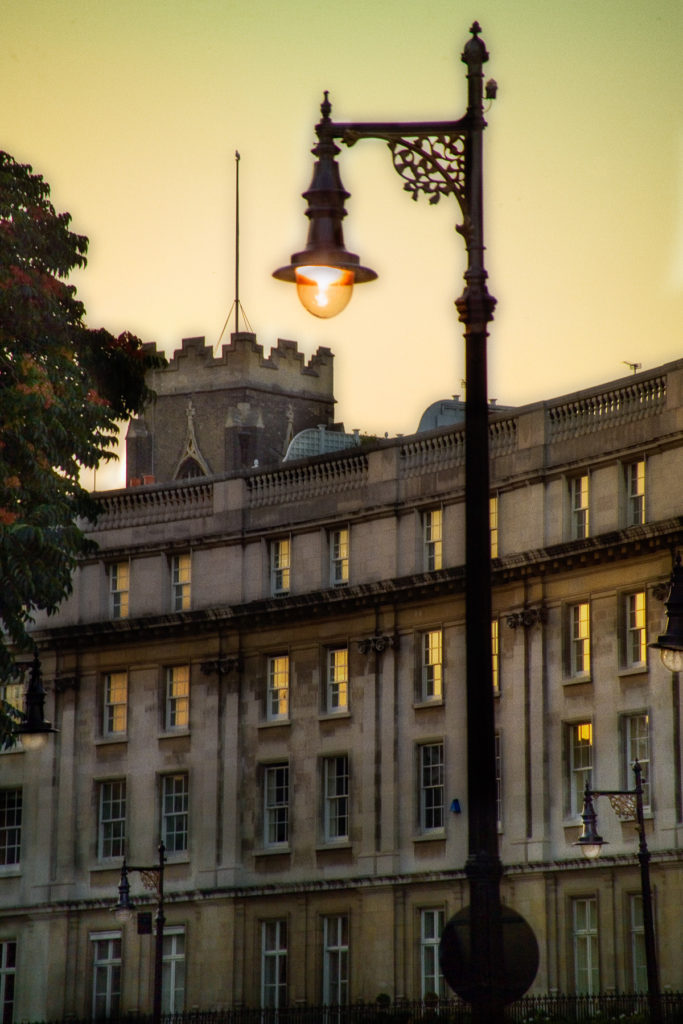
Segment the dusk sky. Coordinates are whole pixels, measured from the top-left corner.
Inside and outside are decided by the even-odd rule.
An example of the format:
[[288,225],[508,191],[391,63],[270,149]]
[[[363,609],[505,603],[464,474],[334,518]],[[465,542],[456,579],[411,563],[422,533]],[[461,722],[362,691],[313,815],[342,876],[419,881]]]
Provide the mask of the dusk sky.
[[[272,280],[271,273],[304,246],[307,225],[301,193],[310,183],[314,130],[323,90],[329,89],[335,120],[457,119],[465,112],[466,82],[460,55],[476,18],[491,57],[484,73],[500,85],[485,132],[485,231],[490,292],[499,300],[489,342],[489,393],[502,404],[523,404],[627,375],[626,360],[650,367],[683,356],[683,2],[674,0],[350,0],[342,4],[299,4],[262,0],[1,0],[3,113],[0,146],[47,178],[56,208],[73,214],[73,229],[90,237],[89,267],[74,278],[91,326],[133,331],[171,354],[184,336],[205,335],[209,344],[217,343],[234,296],[235,149],[241,152],[241,298],[252,328],[267,352],[279,338],[295,339],[308,359],[320,345],[334,350],[338,420],[366,432],[411,433],[430,402],[462,391],[463,341],[453,302],[463,289],[464,245],[453,229],[460,216],[455,200],[410,202],[384,143],[365,141],[339,155],[343,183],[351,194],[345,226],[346,246],[380,274],[378,281],[357,287],[349,308],[333,321],[316,320],[299,307],[294,287]],[[118,485],[115,478],[98,476],[97,487]]]

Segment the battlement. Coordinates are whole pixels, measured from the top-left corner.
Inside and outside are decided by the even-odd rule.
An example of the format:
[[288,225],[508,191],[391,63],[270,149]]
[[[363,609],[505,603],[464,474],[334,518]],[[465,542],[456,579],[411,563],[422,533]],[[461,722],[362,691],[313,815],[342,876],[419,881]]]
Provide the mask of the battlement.
[[263,346],[256,341],[256,335],[249,332],[232,333],[230,342],[222,346],[219,356],[214,356],[212,347],[206,344],[204,336],[182,339],[182,347],[173,353],[166,368],[155,372],[153,387],[158,396],[182,393],[189,391],[214,391],[247,387],[264,388],[282,393],[331,398],[333,391],[333,354],[328,347],[320,347],[307,363],[295,340],[278,339],[276,346],[265,357]]

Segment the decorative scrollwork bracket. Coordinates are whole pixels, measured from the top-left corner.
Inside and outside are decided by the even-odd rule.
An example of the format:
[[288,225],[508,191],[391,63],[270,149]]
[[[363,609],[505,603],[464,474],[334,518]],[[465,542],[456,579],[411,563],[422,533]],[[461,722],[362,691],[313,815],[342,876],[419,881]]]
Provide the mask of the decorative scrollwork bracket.
[[392,635],[377,635],[358,641],[358,645],[359,651],[363,654],[367,654],[373,652],[379,654],[383,653],[388,649],[398,649],[399,645],[399,639],[397,634]]
[[516,629],[520,627],[525,628],[529,628],[537,624],[542,624],[546,622],[547,618],[546,609],[542,606],[526,608],[520,611],[508,614],[506,617],[506,623],[509,628]]

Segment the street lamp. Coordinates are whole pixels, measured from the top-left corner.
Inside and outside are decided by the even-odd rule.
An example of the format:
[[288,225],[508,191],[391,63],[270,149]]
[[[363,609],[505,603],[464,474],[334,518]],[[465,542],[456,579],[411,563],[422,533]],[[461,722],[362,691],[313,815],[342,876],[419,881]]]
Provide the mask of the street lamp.
[[678,554],[674,564],[671,578],[669,595],[665,604],[667,616],[667,627],[665,632],[659,636],[657,642],[650,643],[650,647],[659,650],[662,662],[670,671],[679,673],[683,671],[683,568],[680,554]]
[[[489,322],[493,319],[495,299],[487,292],[483,234],[483,151],[484,109],[483,65],[489,58],[476,21],[461,58],[467,67],[468,99],[466,115],[453,122],[333,122],[327,92],[321,107],[322,118],[315,129],[319,141],[312,151],[316,158],[311,186],[304,194],[310,223],[306,248],[292,256],[290,264],[273,272],[276,278],[296,283],[302,304],[317,316],[335,315],[348,303],[353,285],[375,279],[375,272],[361,265],[359,257],[345,250],[342,228],[347,193],[342,186],[336,159],[338,139],[351,146],[361,139],[382,139],[388,143],[395,168],[413,199],[424,193],[434,205],[443,196],[454,195],[460,206],[463,223],[456,228],[464,238],[467,254],[464,292],[455,302],[460,321],[464,324],[467,390],[465,436],[466,508],[466,647],[468,766],[468,857],[465,869],[470,889],[468,995],[475,1024],[502,1020],[504,1003],[515,997],[503,991],[503,931],[500,897],[501,863],[499,859],[496,810],[495,737],[491,640],[491,575],[489,521],[489,452],[486,349]],[[485,86],[485,99],[495,99],[497,84],[491,80]]]
[[582,813],[582,832],[575,845],[580,847],[584,855],[590,859],[596,859],[606,843],[597,831],[597,816],[592,799],[602,796],[607,796],[614,811],[621,818],[636,818],[636,829],[639,839],[638,859],[640,864],[643,913],[643,922],[650,1017],[653,1024],[661,1024],[662,1019],[654,931],[654,922],[649,868],[650,854],[646,840],[643,801],[642,767],[636,759],[632,766],[635,779],[635,789],[602,791],[590,789],[590,780],[586,783]]
[[42,682],[42,675],[39,656],[35,653],[25,696],[25,706],[24,719],[14,730],[25,750],[42,750],[46,745],[50,734],[58,732],[44,717],[45,691]]
[[111,909],[117,919],[122,923],[130,921],[133,915],[135,907],[130,897],[130,885],[128,879],[129,872],[134,871],[140,873],[144,887],[155,893],[157,900],[155,921],[156,927],[153,990],[152,1024],[159,1024],[161,1016],[162,976],[164,929],[165,920],[164,911],[164,865],[166,860],[164,843],[162,841],[158,846],[159,859],[158,864],[153,866],[138,866],[128,865],[124,857],[118,891],[118,903]]

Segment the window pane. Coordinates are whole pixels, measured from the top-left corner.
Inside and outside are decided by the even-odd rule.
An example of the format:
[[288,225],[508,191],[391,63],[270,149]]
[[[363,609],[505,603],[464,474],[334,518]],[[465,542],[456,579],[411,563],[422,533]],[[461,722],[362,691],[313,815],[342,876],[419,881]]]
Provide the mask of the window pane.
[[434,630],[423,634],[422,641],[422,700],[436,700],[441,699],[443,691],[442,676],[442,634],[440,630]]
[[189,724],[189,666],[175,666],[167,668],[166,695],[166,729],[172,729],[187,728]]
[[444,828],[444,774],[443,743],[434,744],[426,744],[420,747],[420,824],[423,831]]
[[327,712],[344,711],[348,709],[348,649],[344,647],[331,650],[328,653]]
[[0,865],[20,864],[22,816],[22,789],[6,789],[0,791]]
[[162,781],[162,835],[163,841],[169,853],[181,852],[187,850],[188,844],[189,783],[187,774],[182,773],[175,775],[165,776]]
[[288,716],[289,710],[289,659],[287,655],[268,657],[268,678],[267,715],[268,719],[284,718]]

